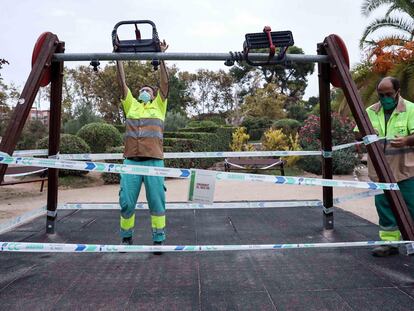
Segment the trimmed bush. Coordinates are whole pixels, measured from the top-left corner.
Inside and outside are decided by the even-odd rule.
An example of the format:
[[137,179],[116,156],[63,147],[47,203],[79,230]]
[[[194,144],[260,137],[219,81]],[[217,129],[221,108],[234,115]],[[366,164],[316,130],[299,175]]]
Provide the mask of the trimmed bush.
[[212,133],[216,133],[216,132],[218,128],[217,126],[210,126],[208,127],[190,127],[182,128],[177,131],[182,132],[199,132]]
[[237,127],[227,126],[223,127],[219,127],[216,132],[216,134],[218,137],[217,141],[215,143],[214,151],[228,151],[230,150],[230,146],[232,139],[232,134],[236,131]]
[[126,125],[124,124],[115,124],[114,127],[118,130],[121,135],[123,135],[125,133],[126,129]]
[[164,132],[164,138],[174,138],[193,139],[203,141],[205,141],[207,145],[211,145],[213,141],[215,141],[217,138],[216,134],[212,133],[198,132]]
[[[90,153],[90,149],[88,145],[84,140],[77,136],[69,134],[62,134],[60,138],[60,153],[65,154],[75,154]],[[88,173],[87,171],[83,171],[71,170],[59,169],[59,176],[80,176],[84,175]],[[37,144],[37,149],[48,149],[48,145],[49,137],[42,138]]]
[[199,114],[193,118],[194,120],[199,121],[212,121],[216,123],[218,125],[222,126],[226,125],[226,120],[228,113],[224,112],[221,112],[217,113],[211,113]]
[[[120,174],[107,173],[103,173],[102,176],[102,178],[105,184],[119,184],[120,182]],[[107,153],[123,153],[124,151],[124,146],[119,146],[117,147],[111,147],[106,150]],[[123,163],[123,159],[119,159],[121,160],[108,160],[104,162],[111,163],[117,163],[121,164]]]
[[[178,133],[188,133],[186,132],[195,133],[213,133],[218,137],[213,143],[208,151],[226,151],[230,150],[230,145],[232,141],[232,136],[233,132],[237,129],[237,127],[227,126],[221,127],[212,127],[192,128],[188,128],[180,129]],[[172,134],[166,134],[169,135],[174,135]]]
[[187,125],[187,127],[192,128],[198,128],[215,127],[219,127],[219,125],[213,121],[209,120],[204,120],[202,121],[190,121]]
[[184,115],[178,112],[167,112],[167,113],[164,124],[164,130],[167,131],[176,131],[180,128],[184,128],[188,123],[189,122],[188,118]]
[[[208,146],[202,141],[197,139],[179,138],[164,138],[164,152],[190,152],[207,151]],[[165,159],[165,166],[169,167],[184,168],[207,168],[215,162],[210,159]]]
[[274,122],[273,121],[272,127],[276,129],[280,129],[282,130],[284,134],[289,135],[287,136],[296,134],[299,130],[301,126],[301,124],[299,121],[292,119],[281,119]]
[[247,129],[247,133],[249,134],[251,142],[252,141],[256,141],[261,140],[262,137],[264,132],[270,127],[271,127],[273,121],[269,118],[265,117],[248,117],[243,120],[243,121],[241,125]]
[[117,129],[113,126],[109,124],[103,123],[91,123],[84,126],[78,131],[77,136],[78,136],[87,142],[91,149],[91,153],[101,153],[105,152],[108,148],[112,147],[116,147],[122,145],[122,139],[121,135]]

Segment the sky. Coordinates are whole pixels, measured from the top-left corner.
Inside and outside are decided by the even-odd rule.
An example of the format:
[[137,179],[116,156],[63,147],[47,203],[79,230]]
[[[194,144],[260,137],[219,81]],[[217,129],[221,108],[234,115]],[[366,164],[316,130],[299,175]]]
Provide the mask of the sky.
[[[0,58],[5,58],[10,64],[3,67],[0,73],[7,84],[12,82],[22,88],[30,72],[31,66],[31,56],[35,42],[41,33],[48,31],[55,33],[61,41],[65,41],[66,53],[112,52],[111,31],[116,23],[123,20],[132,20],[149,19],[155,22],[160,37],[168,42],[170,52],[218,52],[241,51],[245,33],[261,32],[265,25],[271,26],[272,30],[292,30],[295,45],[301,47],[306,54],[316,54],[316,45],[330,34],[338,34],[346,43],[350,57],[351,66],[361,60],[361,53],[359,49],[359,40],[365,26],[370,20],[360,14],[361,0],[254,0],[203,0],[159,0],[155,1],[147,0],[119,0],[115,1],[79,0],[66,1],[56,0],[21,0],[17,1],[3,0],[0,7]],[[182,70],[194,71],[200,68],[215,70],[228,68],[221,62],[202,61],[194,62],[174,62]],[[318,96],[317,73],[309,77],[309,84],[304,97]],[[66,65],[75,66],[81,63],[66,63]]]

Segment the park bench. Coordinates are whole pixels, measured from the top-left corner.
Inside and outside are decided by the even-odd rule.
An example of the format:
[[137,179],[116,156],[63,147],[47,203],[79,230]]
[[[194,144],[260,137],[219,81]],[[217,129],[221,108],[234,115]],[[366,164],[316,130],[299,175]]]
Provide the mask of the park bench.
[[284,170],[285,161],[279,158],[269,158],[253,157],[249,158],[243,157],[236,157],[232,158],[226,158],[225,160],[224,167],[226,172],[235,171],[250,171],[256,173],[260,171],[272,170],[276,169],[280,170],[281,175],[283,176],[285,175]]
[[31,166],[8,166],[4,177],[16,177],[29,175],[34,174],[40,174],[38,178],[31,178],[22,180],[4,181],[0,181],[0,186],[4,186],[20,184],[26,183],[41,182],[40,192],[43,192],[44,183],[47,179],[47,169],[39,167]]

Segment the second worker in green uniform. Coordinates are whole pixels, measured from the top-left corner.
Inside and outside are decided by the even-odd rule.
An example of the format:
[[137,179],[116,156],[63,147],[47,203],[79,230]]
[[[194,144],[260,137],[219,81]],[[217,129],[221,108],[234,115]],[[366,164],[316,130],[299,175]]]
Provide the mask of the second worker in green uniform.
[[[386,158],[397,181],[402,195],[410,212],[411,217],[414,217],[414,110],[414,104],[402,98],[400,94],[400,84],[398,80],[392,77],[386,77],[381,80],[377,87],[379,101],[366,109],[368,115],[374,129],[379,137],[385,139],[381,141]],[[380,238],[385,241],[397,241],[401,239],[401,236],[396,219],[393,213],[389,202],[383,193],[375,197],[375,204],[379,218],[379,224],[380,228],[379,233]],[[382,257],[392,255],[398,253],[398,247],[388,245],[375,247],[372,255]],[[368,162],[368,169],[371,180],[378,181],[375,171],[370,160]]]

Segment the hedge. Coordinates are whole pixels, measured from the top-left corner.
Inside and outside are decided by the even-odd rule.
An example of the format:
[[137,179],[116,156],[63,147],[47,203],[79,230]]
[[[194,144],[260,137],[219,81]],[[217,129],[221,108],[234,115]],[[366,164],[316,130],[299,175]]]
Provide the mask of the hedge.
[[178,132],[195,132],[212,133],[216,133],[219,127],[217,126],[210,126],[206,127],[189,127],[183,128],[178,130]]
[[[164,139],[163,143],[164,147],[164,153],[169,152],[191,152],[214,151],[229,151],[233,131],[236,129],[233,127],[227,126],[223,127],[187,128],[181,129],[177,132],[164,132]],[[216,161],[222,161],[215,158],[197,158],[193,159],[165,159],[165,167],[188,168],[210,168]],[[105,183],[119,183],[119,176],[115,174],[108,174],[104,173],[103,176]],[[123,153],[123,147],[116,147],[106,150],[110,153]]]
[[[110,173],[103,173],[102,176],[102,178],[105,184],[119,184],[120,182],[120,174]],[[123,153],[124,151],[124,146],[119,146],[117,147],[111,147],[106,150],[107,153]],[[104,162],[111,163],[117,163],[121,164],[123,163],[123,159],[119,160],[108,160]]]
[[299,130],[302,124],[298,121],[293,119],[289,119],[285,118],[287,119],[280,119],[274,122],[273,123],[272,127],[276,129],[281,129],[285,135],[295,135]]
[[[84,140],[77,136],[69,134],[61,134],[60,141],[60,145],[59,149],[61,154],[73,154],[90,153],[90,149],[88,145]],[[84,175],[88,173],[87,171],[69,170],[59,169],[59,176],[79,176]],[[36,144],[37,149],[48,149],[49,137],[46,137],[37,142],[37,146]]]

